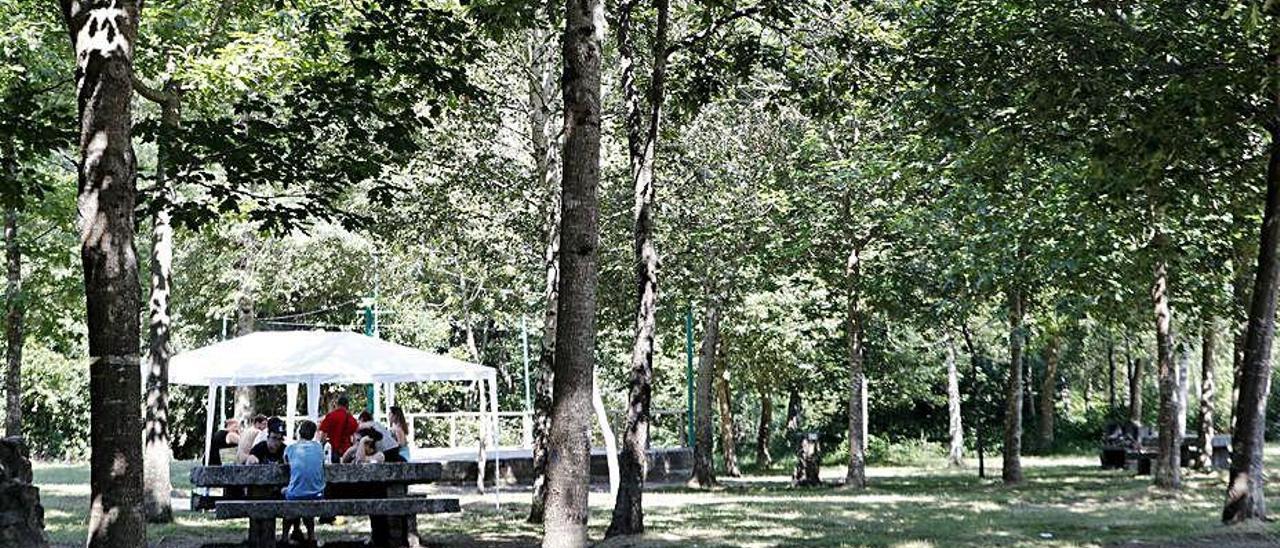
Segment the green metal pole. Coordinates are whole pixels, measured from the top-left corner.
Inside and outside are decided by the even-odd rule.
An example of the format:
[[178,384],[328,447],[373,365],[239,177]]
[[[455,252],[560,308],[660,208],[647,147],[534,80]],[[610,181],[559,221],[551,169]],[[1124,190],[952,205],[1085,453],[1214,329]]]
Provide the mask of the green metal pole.
[[693,329],[692,306],[690,303],[687,308],[685,321],[686,335],[686,359],[687,401],[687,446],[692,449],[695,447],[694,412],[694,390],[693,367]]
[[[370,303],[364,307],[364,331],[366,336],[374,337],[375,333],[375,323],[376,321],[373,309],[374,304],[371,300]],[[366,408],[368,412],[372,414],[375,412],[374,405],[374,388],[372,384],[366,386]]]

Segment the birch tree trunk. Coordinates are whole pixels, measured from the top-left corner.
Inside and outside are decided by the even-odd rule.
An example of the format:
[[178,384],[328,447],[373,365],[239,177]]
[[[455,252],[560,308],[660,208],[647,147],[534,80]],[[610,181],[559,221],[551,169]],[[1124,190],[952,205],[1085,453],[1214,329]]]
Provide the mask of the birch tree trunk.
[[[22,294],[21,251],[18,240],[19,228],[19,213],[17,207],[10,207],[6,212],[4,230],[4,239],[7,275],[5,296],[6,310],[6,364],[5,379],[6,401],[6,436],[22,436],[21,382],[21,369],[24,340],[24,322],[26,302]],[[13,170],[9,169],[7,175],[12,176]]]
[[547,195],[544,226],[546,244],[543,267],[545,271],[543,333],[536,369],[537,377],[534,394],[533,443],[532,451],[533,471],[533,496],[527,521],[531,523],[543,523],[546,498],[547,441],[551,418],[558,297],[560,230],[560,193],[556,162],[559,153],[558,130],[551,122],[553,110],[551,104],[556,88],[554,73],[554,49],[550,34],[536,28],[531,32],[529,97],[530,107],[530,137],[533,144],[534,177],[544,188]]
[[960,393],[959,376],[956,360],[956,354],[954,344],[950,336],[948,336],[945,345],[946,357],[949,428],[950,445],[948,455],[948,465],[952,467],[963,467],[964,438],[962,420],[961,397]]
[[562,152],[562,184],[560,284],[555,355],[552,418],[548,447],[547,490],[543,547],[585,547],[587,540],[588,496],[591,432],[591,400],[595,363],[597,264],[599,205],[597,196],[600,174],[600,86],[601,46],[604,30],[603,11],[599,0],[567,0],[565,10],[563,91],[565,143]]
[[1023,401],[1022,371],[1024,299],[1019,289],[1010,289],[1007,295],[1010,359],[1008,380],[1006,390],[1006,406],[1002,471],[1002,480],[1007,485],[1021,484],[1023,478],[1020,459],[1022,428],[1022,413]]
[[760,402],[761,408],[756,438],[756,463],[759,468],[766,469],[771,468],[773,463],[770,451],[769,443],[772,435],[773,405],[771,395],[765,391],[760,392]]
[[[236,337],[243,336],[253,333],[255,326],[255,278],[253,257],[256,238],[251,225],[246,225],[241,236],[242,255],[237,259],[235,267],[240,276],[240,286],[237,294]],[[257,411],[256,386],[237,386],[235,390],[234,415],[246,422],[251,422]]]
[[[1180,440],[1177,435],[1178,375],[1174,361],[1174,352],[1171,328],[1171,313],[1168,300],[1168,288],[1167,265],[1161,257],[1157,261],[1151,295],[1156,319],[1157,368],[1160,391],[1158,456],[1153,470],[1154,482],[1159,487],[1176,490],[1181,488],[1180,461]],[[1157,243],[1158,254],[1165,248],[1161,243]],[[1158,233],[1157,238],[1163,238]]]
[[1054,444],[1055,416],[1055,398],[1057,391],[1057,373],[1060,351],[1061,335],[1057,333],[1052,333],[1045,351],[1045,374],[1042,380],[1040,399],[1040,415],[1038,432],[1039,436],[1039,448],[1042,452],[1050,450]]
[[848,434],[849,456],[846,472],[845,487],[856,489],[866,488],[865,459],[865,443],[866,433],[864,428],[866,415],[865,403],[865,376],[864,363],[865,353],[863,337],[863,318],[860,300],[860,278],[861,268],[858,245],[854,247],[848,258],[846,266],[846,346],[850,383],[848,402]]
[[[1266,202],[1258,252],[1258,258],[1246,334],[1236,410],[1236,428],[1233,434],[1233,451],[1223,521],[1229,523],[1266,519],[1266,506],[1263,488],[1265,479],[1263,457],[1266,408],[1271,372],[1270,364],[1276,309],[1276,291],[1280,284],[1280,136],[1280,85],[1272,77],[1269,82],[1266,125],[1270,136],[1268,166],[1266,176]],[[1267,67],[1272,76],[1280,69],[1280,42],[1273,32],[1267,59]]]
[[654,0],[657,21],[653,44],[653,67],[647,95],[647,109],[636,84],[634,32],[635,1],[627,0],[619,4],[618,47],[622,72],[621,77],[626,113],[629,169],[633,190],[633,249],[635,265],[636,308],[634,318],[634,339],[630,363],[629,398],[621,456],[621,484],[606,537],[643,533],[644,529],[643,493],[649,438],[653,354],[658,293],[657,283],[659,260],[653,232],[656,185],[654,178],[654,162],[665,87],[669,0]]
[[719,343],[720,302],[714,297],[708,299],[703,338],[696,377],[695,396],[695,442],[693,479],[699,487],[708,488],[716,483],[713,464],[713,429],[711,408],[715,358]]
[[162,200],[153,218],[153,243],[151,257],[151,282],[149,306],[149,355],[150,367],[147,377],[144,459],[144,508],[148,521],[155,523],[167,523],[172,521],[170,466],[171,455],[168,427],[168,370],[172,349],[171,345],[172,319],[170,313],[170,302],[172,287],[173,234],[170,204],[175,196],[169,177],[171,147],[174,134],[180,123],[180,107],[177,87],[171,84],[166,91],[167,97],[161,108],[161,128],[158,144],[155,188]]
[[88,548],[143,547],[147,541],[142,504],[141,381],[139,358],[139,282],[134,241],[136,182],[136,163],[131,140],[132,61],[139,20],[139,5],[131,0],[103,3],[84,0],[60,0],[60,5],[75,54],[79,125],[78,208],[86,298],[90,369],[91,463]]

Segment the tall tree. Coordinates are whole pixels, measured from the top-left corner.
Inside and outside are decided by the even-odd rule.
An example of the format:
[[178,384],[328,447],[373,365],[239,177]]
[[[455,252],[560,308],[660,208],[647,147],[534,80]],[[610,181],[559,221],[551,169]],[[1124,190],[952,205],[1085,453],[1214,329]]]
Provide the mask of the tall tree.
[[599,0],[566,0],[563,45],[564,72],[562,82],[565,121],[562,160],[560,291],[558,307],[552,418],[549,439],[544,547],[580,547],[586,545],[588,511],[587,502],[590,458],[591,398],[594,375],[598,229],[599,210],[597,192],[600,175],[600,113],[601,45],[604,33],[602,7]]
[[1214,320],[1206,320],[1201,327],[1201,375],[1199,405],[1200,413],[1197,430],[1197,444],[1200,449],[1199,456],[1196,466],[1201,469],[1209,469],[1212,452],[1211,442],[1215,434],[1214,429],[1215,422],[1214,409],[1214,401],[1217,396],[1215,382],[1215,355],[1217,344],[1217,334]]
[[1005,484],[1012,485],[1021,483],[1023,478],[1020,458],[1022,430],[1022,384],[1024,333],[1024,313],[1025,299],[1020,289],[1010,289],[1007,293],[1007,301],[1010,359],[1006,391],[1006,401],[1002,471],[1002,479]]
[[172,323],[170,304],[172,286],[173,240],[172,214],[168,203],[172,203],[175,192],[170,184],[169,161],[173,137],[180,120],[180,100],[177,84],[171,81],[166,87],[161,104],[161,130],[158,144],[155,189],[160,204],[153,217],[153,235],[151,259],[149,314],[149,366],[146,382],[146,405],[144,451],[144,508],[148,521],[155,523],[172,522],[170,466],[171,452],[169,445],[168,411],[169,405],[168,374],[170,358],[173,352],[171,343]]
[[1165,242],[1163,234],[1157,232],[1153,245],[1157,254],[1154,279],[1151,294],[1155,314],[1158,380],[1160,391],[1158,455],[1153,475],[1155,484],[1166,489],[1181,489],[1180,454],[1181,439],[1177,434],[1179,376],[1175,366],[1168,288],[1168,268],[1164,258]]
[[1044,376],[1042,380],[1040,396],[1040,417],[1038,426],[1039,440],[1039,450],[1048,451],[1054,445],[1055,407],[1056,401],[1061,340],[1061,334],[1056,330],[1049,335],[1049,340],[1044,352],[1045,366]]
[[[5,431],[7,436],[22,436],[21,374],[22,354],[24,339],[24,322],[25,308],[23,304],[21,263],[22,255],[18,239],[19,225],[19,209],[15,206],[9,206],[5,210],[4,239],[7,277],[5,293],[6,315],[6,365],[5,380],[6,402],[6,418]],[[10,166],[6,166],[5,178],[12,178],[17,171]]]
[[756,443],[756,464],[758,468],[767,469],[772,467],[773,462],[769,447],[773,428],[773,406],[772,395],[763,389],[760,393],[760,414],[757,428]]
[[737,433],[733,410],[733,405],[730,382],[731,376],[728,361],[721,352],[715,377],[715,389],[718,408],[719,427],[721,443],[720,447],[726,475],[732,477],[741,477],[737,454]]
[[956,361],[956,353],[953,339],[949,334],[945,341],[945,363],[947,371],[947,392],[948,396],[949,438],[948,465],[954,467],[963,467],[964,435],[963,431],[959,374]]
[[141,384],[138,351],[139,331],[139,292],[137,262],[134,246],[134,211],[136,191],[136,164],[131,139],[132,60],[139,19],[139,6],[133,0],[122,0],[109,4],[83,0],[59,0],[76,58],[76,84],[80,123],[79,212],[89,335],[91,423],[91,506],[88,530],[88,547],[144,547],[146,534],[142,504],[141,400]]
[[659,262],[654,236],[654,203],[656,192],[654,165],[666,82],[667,44],[670,5],[668,0],[653,0],[657,21],[652,43],[652,71],[649,76],[647,93],[642,94],[637,85],[636,19],[637,5],[636,0],[627,0],[620,4],[617,36],[622,88],[625,106],[629,176],[633,192],[633,250],[635,265],[636,304],[634,318],[634,341],[631,351],[628,406],[620,461],[622,478],[607,536],[637,534],[644,530],[642,497],[647,460],[652,382],[652,369],[658,293],[657,281]]
[[1280,81],[1275,77],[1280,71],[1280,33],[1272,20],[1267,27],[1270,33],[1265,64],[1268,72],[1265,113],[1262,121],[1269,137],[1266,179],[1266,198],[1253,287],[1246,332],[1232,442],[1232,458],[1225,503],[1222,518],[1226,524],[1266,519],[1266,504],[1263,488],[1265,479],[1263,457],[1266,409],[1271,373],[1270,359],[1275,326],[1276,292],[1280,285]]
[[530,63],[528,87],[529,103],[529,132],[534,162],[534,179],[546,192],[544,229],[545,249],[543,256],[544,283],[543,292],[543,332],[536,369],[538,374],[534,397],[533,474],[533,496],[527,521],[531,523],[543,523],[546,499],[547,439],[550,428],[559,286],[560,214],[561,203],[556,157],[559,152],[559,131],[552,122],[556,84],[553,74],[556,65],[552,38],[554,34],[536,27],[530,31]]
[[[846,266],[846,278],[847,282],[845,313],[846,349],[849,362],[849,374],[850,384],[848,400],[848,432],[849,460],[847,464],[845,486],[850,488],[861,489],[866,487],[865,458],[864,450],[866,415],[864,391],[866,386],[864,370],[865,355],[864,342],[864,320],[860,302],[861,276],[861,245],[855,245],[848,258]],[[846,211],[852,206],[846,202]]]
[[713,459],[712,395],[714,375],[714,364],[719,345],[721,302],[712,289],[707,300],[702,341],[696,375],[695,398],[695,442],[692,478],[700,487],[707,488],[716,484]]

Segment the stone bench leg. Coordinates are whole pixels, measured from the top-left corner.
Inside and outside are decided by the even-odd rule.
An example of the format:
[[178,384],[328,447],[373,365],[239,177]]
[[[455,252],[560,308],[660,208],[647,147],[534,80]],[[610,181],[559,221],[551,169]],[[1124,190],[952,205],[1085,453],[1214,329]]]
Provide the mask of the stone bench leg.
[[276,548],[276,520],[273,518],[259,519],[261,518],[250,518],[248,545],[253,548]]

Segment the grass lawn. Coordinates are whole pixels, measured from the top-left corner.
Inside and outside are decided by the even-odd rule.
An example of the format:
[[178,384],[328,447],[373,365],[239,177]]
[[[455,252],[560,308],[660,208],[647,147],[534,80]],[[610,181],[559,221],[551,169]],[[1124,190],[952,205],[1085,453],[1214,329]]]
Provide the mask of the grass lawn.
[[[889,546],[906,548],[956,546],[1209,546],[1219,548],[1280,544],[1280,525],[1228,528],[1219,524],[1226,475],[1189,475],[1184,492],[1170,495],[1153,489],[1148,477],[1137,478],[1123,471],[1101,471],[1095,457],[1042,458],[1024,457],[1026,483],[1016,489],[1000,486],[997,458],[994,479],[978,480],[974,469],[879,467],[869,469],[871,487],[863,493],[830,488],[790,489],[785,471],[727,481],[723,487],[706,493],[677,485],[653,486],[645,499],[649,532],[642,538],[611,541],[606,546]],[[527,489],[503,493],[501,511],[495,509],[493,494],[481,495],[471,490],[441,487],[430,492],[454,494],[463,500],[462,515],[421,517],[418,525],[425,545],[504,546],[537,545],[540,529],[523,522],[529,495]],[[47,529],[55,546],[83,546],[89,493],[87,464],[36,463],[35,476],[45,508]],[[180,547],[233,545],[245,537],[246,520],[214,521],[210,514],[177,511],[175,523],[148,529],[151,545]],[[368,520],[358,518],[319,529],[322,542],[357,543],[366,536]],[[591,535],[601,540],[613,502],[606,492],[592,493]],[[174,488],[185,493],[190,462],[174,463]],[[1280,510],[1280,487],[1267,489],[1273,513]],[[1269,470],[1280,466],[1280,447],[1268,448]],[[822,477],[834,480],[842,477],[842,469],[827,468]]]

